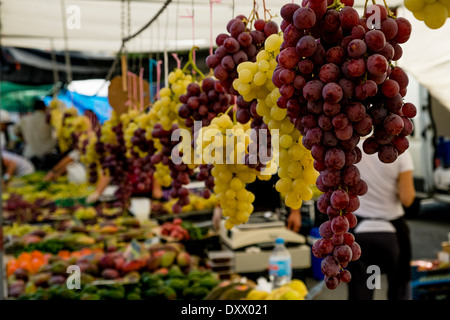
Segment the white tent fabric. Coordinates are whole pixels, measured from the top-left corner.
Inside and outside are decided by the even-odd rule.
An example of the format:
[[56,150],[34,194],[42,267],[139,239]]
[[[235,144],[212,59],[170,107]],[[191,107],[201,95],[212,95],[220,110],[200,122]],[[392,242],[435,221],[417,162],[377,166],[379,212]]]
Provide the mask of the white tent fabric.
[[[115,0],[3,0],[1,6],[2,44],[6,46],[28,47],[49,50],[53,48],[59,50],[69,50],[93,52],[104,55],[112,55],[120,49],[122,32],[128,36],[126,3],[122,13],[122,1]],[[211,32],[213,41],[218,34],[226,31],[226,23],[237,14],[249,15],[253,6],[253,0],[214,0],[212,7],[212,25],[210,15],[210,0],[174,0],[151,26],[137,37],[126,44],[126,50],[134,52],[153,52],[189,50],[194,44],[201,48],[210,48]],[[450,43],[450,21],[442,29],[432,30],[425,26],[423,22],[417,20],[402,6],[403,0],[387,0],[388,4],[392,7],[400,6],[397,15],[407,17],[413,25],[413,33],[410,40],[403,46],[404,54],[399,63],[436,97],[444,105],[450,109]],[[130,6],[130,34],[136,32],[152,18],[164,4],[166,0],[132,0]],[[280,7],[291,0],[266,0],[265,2],[272,15],[278,15]],[[69,11],[74,8],[79,10],[79,28],[67,29],[66,22],[76,18],[76,11]],[[355,6],[361,13],[365,0],[355,0]],[[259,15],[263,17],[262,0],[258,0],[259,6]],[[67,43],[65,41],[63,28],[67,30]],[[274,17],[275,22],[281,23],[281,17]],[[124,28],[120,27],[123,15]],[[193,19],[187,18],[193,14]],[[65,21],[63,13],[67,16]]]

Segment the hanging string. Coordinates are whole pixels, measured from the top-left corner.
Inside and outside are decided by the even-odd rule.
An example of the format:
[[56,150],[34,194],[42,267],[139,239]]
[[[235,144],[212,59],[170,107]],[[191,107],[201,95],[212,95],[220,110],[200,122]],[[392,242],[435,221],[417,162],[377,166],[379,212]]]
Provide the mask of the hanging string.
[[181,69],[181,61],[177,54],[178,53],[172,53],[173,58],[176,60],[177,65],[177,69]]
[[165,87],[168,87],[169,83],[168,82],[169,66],[168,49],[168,33],[170,14],[169,16],[169,11],[166,11],[166,23],[164,33],[164,40],[165,38],[164,47],[164,71]]
[[160,89],[161,73],[161,66],[162,62],[163,61],[159,60],[156,67],[157,69],[157,94],[156,92],[157,99],[160,99]]
[[129,108],[132,104],[132,74],[129,70],[126,74],[126,78],[128,86],[128,99],[126,103],[124,104]]
[[[193,47],[195,47],[195,33],[194,29],[195,29],[194,17],[193,12],[189,12],[188,8],[187,10],[186,8],[187,13],[188,14],[184,16],[180,16],[180,18],[187,18],[192,19],[192,33],[193,43]],[[195,49],[193,53],[193,57],[194,65],[196,60],[195,57]]]
[[144,68],[142,67],[140,68],[139,77],[139,85],[140,101],[139,110],[142,111],[144,110],[144,89],[143,80]]
[[233,0],[232,3],[232,19],[236,16],[234,15],[235,13],[235,0]]
[[[195,47],[195,14],[194,4],[194,0],[192,0],[191,8],[192,12],[192,25],[193,43],[193,47]],[[193,53],[193,57],[194,65],[196,62],[196,54],[195,49]]]
[[178,24],[179,18],[178,20],[179,14],[179,0],[177,1],[176,12],[176,17],[175,30],[175,52],[178,52]]
[[155,102],[154,101],[153,90],[152,91],[153,85],[153,66],[157,66],[157,61],[151,58],[149,60],[149,74],[150,98],[151,103]]

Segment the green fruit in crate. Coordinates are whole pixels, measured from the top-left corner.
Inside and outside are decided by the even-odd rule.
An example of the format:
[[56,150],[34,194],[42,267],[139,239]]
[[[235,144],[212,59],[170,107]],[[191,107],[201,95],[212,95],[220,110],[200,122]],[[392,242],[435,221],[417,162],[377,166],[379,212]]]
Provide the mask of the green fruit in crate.
[[81,207],[83,208],[76,209],[74,213],[75,218],[79,220],[91,220],[96,218],[97,214],[95,208],[91,207]]
[[209,277],[205,277],[199,280],[199,284],[204,287],[211,289],[215,288],[219,283],[219,280],[211,276],[207,276]]
[[140,280],[140,273],[136,271],[131,271],[133,272],[128,273],[123,277],[123,281],[126,283],[138,283]]
[[168,277],[171,278],[185,278],[185,274],[183,273],[178,265],[172,265],[168,273]]
[[184,289],[188,286],[189,282],[189,280],[180,278],[171,278],[166,281],[166,284],[170,287],[174,289],[177,293],[182,293]]
[[55,275],[66,275],[67,273],[67,269],[69,265],[68,263],[62,260],[54,262],[51,266],[50,269],[50,271]]
[[160,266],[164,268],[169,267],[174,263],[177,254],[173,251],[169,251],[165,253],[164,254],[161,258],[161,261]]
[[140,294],[135,293],[131,293],[127,295],[126,300],[142,300],[142,298]]
[[80,298],[80,300],[101,300],[101,296],[99,294],[93,293],[83,293]]
[[110,300],[119,300],[124,299],[125,296],[124,291],[115,289],[103,289],[99,290],[99,293],[102,298]]
[[168,286],[166,287],[164,287],[164,294],[166,299],[169,300],[175,300],[177,298],[177,294],[175,290],[175,289],[172,288]]

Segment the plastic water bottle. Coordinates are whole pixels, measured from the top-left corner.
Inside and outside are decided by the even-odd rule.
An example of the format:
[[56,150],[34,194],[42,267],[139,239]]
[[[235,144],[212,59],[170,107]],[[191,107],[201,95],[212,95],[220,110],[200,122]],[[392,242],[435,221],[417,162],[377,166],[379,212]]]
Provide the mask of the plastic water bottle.
[[269,278],[272,283],[274,289],[279,287],[286,283],[290,282],[292,277],[292,259],[290,253],[285,246],[283,238],[277,238],[275,242],[275,247],[269,259]]

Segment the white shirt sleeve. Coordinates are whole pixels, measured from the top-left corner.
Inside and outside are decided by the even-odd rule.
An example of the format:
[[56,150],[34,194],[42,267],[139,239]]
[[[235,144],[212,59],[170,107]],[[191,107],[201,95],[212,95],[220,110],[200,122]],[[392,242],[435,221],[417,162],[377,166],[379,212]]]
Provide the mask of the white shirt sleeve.
[[399,165],[399,173],[401,173],[409,171],[413,171],[414,168],[413,161],[411,154],[409,150],[406,150],[405,152],[398,157]]
[[78,150],[74,150],[72,151],[68,154],[68,158],[69,157],[74,161],[79,161],[80,159],[80,154]]

